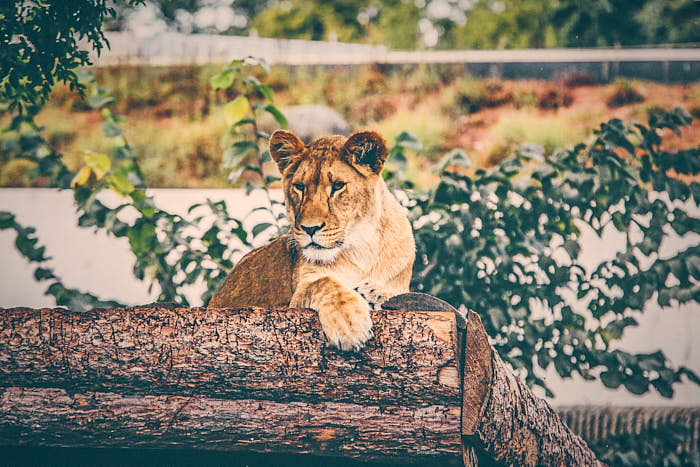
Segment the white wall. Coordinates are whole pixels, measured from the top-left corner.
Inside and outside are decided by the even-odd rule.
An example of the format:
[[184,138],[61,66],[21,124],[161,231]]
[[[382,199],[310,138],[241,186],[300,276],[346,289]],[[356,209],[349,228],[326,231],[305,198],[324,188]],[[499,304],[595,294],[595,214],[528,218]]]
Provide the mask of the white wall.
[[[109,237],[101,231],[95,234],[91,228],[78,228],[71,193],[51,190],[21,189],[0,189],[0,210],[8,210],[16,214],[18,221],[26,226],[35,226],[41,243],[47,246],[47,254],[53,257],[51,264],[67,286],[80,288],[106,299],[116,299],[127,304],[141,304],[155,301],[157,292],[148,293],[148,285],[134,279],[131,270],[133,262],[127,240]],[[700,374],[700,344],[693,339],[700,331],[700,310],[696,304],[673,309],[662,310],[652,304],[640,320],[640,326],[629,330],[620,344],[624,350],[646,352],[662,349],[676,365],[685,365]],[[547,372],[547,380],[556,395],[553,402],[558,405],[585,404],[640,405],[700,405],[700,388],[692,383],[682,383],[672,401],[651,393],[641,397],[630,394],[623,389],[613,390],[605,388],[598,382],[585,382],[580,378],[563,380],[552,370]],[[14,249],[14,232],[0,231],[0,307],[49,307],[54,305],[52,297],[43,296],[46,284],[34,282],[33,269]],[[160,189],[151,191],[160,207],[184,215],[190,205],[210,198],[214,201],[225,199],[231,216],[242,217],[262,201],[260,197],[247,198],[241,190],[225,190]],[[582,239],[583,246],[581,260],[586,267],[613,256],[624,240],[613,231],[606,232],[602,239],[586,230]],[[660,255],[666,256],[698,240],[699,235],[689,235],[682,239],[670,237],[662,245]],[[199,297],[203,287],[189,290],[188,297],[193,305],[200,305]],[[106,198],[102,201],[109,204],[119,202],[117,198]]]

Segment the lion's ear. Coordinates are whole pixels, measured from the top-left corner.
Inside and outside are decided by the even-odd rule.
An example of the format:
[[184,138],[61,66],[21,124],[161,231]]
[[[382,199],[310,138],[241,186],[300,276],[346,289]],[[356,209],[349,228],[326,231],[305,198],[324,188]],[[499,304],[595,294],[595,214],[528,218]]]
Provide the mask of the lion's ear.
[[379,174],[383,169],[388,150],[384,138],[374,131],[360,131],[352,134],[343,146],[343,152],[347,157],[349,163],[362,167],[366,167],[376,174]]
[[287,130],[277,130],[270,136],[270,153],[272,158],[278,165],[280,172],[283,172],[285,168],[289,163],[292,157],[303,150],[305,146],[299,137],[292,132]]

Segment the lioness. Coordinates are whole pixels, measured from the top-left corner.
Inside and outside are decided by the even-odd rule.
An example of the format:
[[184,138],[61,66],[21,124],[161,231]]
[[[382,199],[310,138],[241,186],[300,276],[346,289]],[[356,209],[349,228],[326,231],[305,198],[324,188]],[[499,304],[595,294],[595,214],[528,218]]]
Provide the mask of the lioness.
[[370,309],[378,306],[389,297],[408,291],[415,251],[415,246],[410,224],[402,208],[389,191],[381,176],[387,153],[386,143],[378,133],[369,131],[356,132],[349,137],[331,136],[318,139],[307,146],[291,131],[278,130],[270,137],[270,153],[282,173],[286,210],[291,228],[291,233],[249,253],[236,266],[208,305],[212,307],[260,306],[264,307],[285,306],[315,309],[318,313],[322,328],[329,342],[342,350],[359,349],[373,336]]

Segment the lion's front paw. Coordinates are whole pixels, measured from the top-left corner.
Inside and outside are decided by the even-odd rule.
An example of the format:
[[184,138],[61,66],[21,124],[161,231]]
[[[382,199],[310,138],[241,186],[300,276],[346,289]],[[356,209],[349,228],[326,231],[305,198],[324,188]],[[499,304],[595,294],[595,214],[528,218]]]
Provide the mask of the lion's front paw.
[[357,286],[354,290],[361,295],[364,299],[369,305],[371,310],[380,310],[383,303],[390,298],[390,297],[378,289],[377,287],[366,281],[364,281]]
[[347,300],[334,304],[330,303],[318,310],[322,328],[330,344],[344,351],[361,349],[367,341],[373,337],[372,322],[368,305],[359,295],[353,293]]

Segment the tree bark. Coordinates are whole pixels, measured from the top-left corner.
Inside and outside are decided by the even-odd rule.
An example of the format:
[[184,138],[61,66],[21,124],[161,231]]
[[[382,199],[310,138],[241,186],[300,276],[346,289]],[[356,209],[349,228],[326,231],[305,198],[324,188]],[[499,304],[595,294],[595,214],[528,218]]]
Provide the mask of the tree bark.
[[424,462],[439,459],[460,460],[460,399],[454,349],[454,316],[444,312],[374,312],[375,338],[360,353],[343,353],[326,346],[315,311],[287,309],[169,309],[155,306],[78,313],[57,309],[0,309],[0,445],[11,445],[184,447],[214,449],[310,453],[360,458]]
[[156,306],[107,309],[82,314],[59,309],[0,309],[0,445],[23,445],[141,447],[180,447],[268,452],[291,452],[420,463],[443,462],[476,465],[476,456],[503,465],[594,465],[597,461],[584,442],[564,425],[547,403],[535,397],[523,383],[511,374],[490,345],[477,314],[469,313],[468,320],[447,304],[430,297],[411,294],[391,301],[386,308],[406,306],[438,311],[378,311],[373,314],[375,337],[360,353],[343,353],[326,346],[315,311],[294,309],[187,309]]
[[583,439],[570,430],[546,401],[535,396],[519,377],[515,376],[489,344],[484,328],[478,315],[469,311],[466,336],[462,422],[461,429],[465,442],[474,446],[499,465],[535,466],[539,465],[558,466],[581,466],[602,465]]

